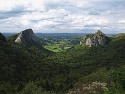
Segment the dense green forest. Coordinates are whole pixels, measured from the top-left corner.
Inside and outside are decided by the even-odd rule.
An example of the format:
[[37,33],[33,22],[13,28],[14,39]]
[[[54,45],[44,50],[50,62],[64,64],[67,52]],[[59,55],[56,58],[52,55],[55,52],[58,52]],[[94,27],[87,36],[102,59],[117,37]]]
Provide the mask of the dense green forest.
[[[125,39],[125,34],[119,34],[115,36],[109,37],[108,42],[108,44],[104,46],[94,46],[90,47],[86,46],[80,46],[78,43],[79,38],[72,38],[72,43],[70,38],[70,40],[70,49],[68,49],[59,53],[52,52],[52,50],[50,51],[44,48],[39,44],[35,44],[31,46],[24,44],[18,44],[13,42],[13,41],[17,35],[10,37],[6,39],[1,33],[0,38],[0,94],[125,94]],[[52,41],[48,39],[47,42],[47,46],[48,44],[49,43],[53,43]],[[44,38],[40,40],[46,42]],[[69,41],[68,39],[64,41],[62,42]],[[45,42],[44,45],[46,45]],[[56,43],[55,41],[54,44]]]

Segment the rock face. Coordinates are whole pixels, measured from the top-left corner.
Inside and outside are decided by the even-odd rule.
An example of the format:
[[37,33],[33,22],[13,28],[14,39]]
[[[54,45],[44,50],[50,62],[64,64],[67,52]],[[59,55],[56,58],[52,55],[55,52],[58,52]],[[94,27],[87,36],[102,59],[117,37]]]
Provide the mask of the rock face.
[[7,41],[5,37],[1,32],[0,35],[0,40],[4,42],[8,42]]
[[21,32],[20,33],[16,39],[15,42],[18,43],[25,43],[31,45],[36,42],[37,42],[37,38],[36,38],[35,34],[34,34],[32,29],[27,29]]
[[85,46],[83,45],[88,45],[90,47],[96,45],[105,45],[107,41],[105,34],[103,33],[99,30],[94,34],[89,34],[83,37],[81,41],[80,40],[80,45]]

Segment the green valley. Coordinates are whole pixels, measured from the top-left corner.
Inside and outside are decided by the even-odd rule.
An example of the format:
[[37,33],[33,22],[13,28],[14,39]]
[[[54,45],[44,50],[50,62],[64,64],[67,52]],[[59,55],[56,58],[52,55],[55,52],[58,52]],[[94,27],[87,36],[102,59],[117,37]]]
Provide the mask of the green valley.
[[[78,34],[70,35],[64,34],[60,35],[53,35],[49,34],[49,36],[45,35],[36,34],[38,41],[31,30],[27,29],[27,30],[22,31],[22,35],[16,35],[5,38],[1,33],[0,40],[0,94],[124,94],[125,92],[125,34],[121,34],[110,36],[105,36],[100,30],[101,34],[97,32],[96,35],[92,34],[91,38],[87,37],[85,39],[89,45],[80,45],[80,41],[82,40],[85,35]],[[105,45],[100,45],[103,38],[106,39]],[[91,41],[95,43],[90,47]],[[97,40],[92,36],[97,36],[98,40]],[[19,43],[17,43],[13,40],[17,40],[17,38]],[[24,33],[28,31],[30,33]],[[32,37],[30,35],[31,33]],[[27,38],[24,37],[27,36]]]
[[42,34],[44,35],[40,34],[36,34],[36,37],[37,35],[40,39],[41,37],[40,42],[43,44],[44,48],[45,48],[54,52],[63,52],[75,46],[76,45],[78,45],[80,41],[82,36],[86,34],[74,34],[76,33],[72,34],[66,33],[62,34],[56,33],[54,34]]

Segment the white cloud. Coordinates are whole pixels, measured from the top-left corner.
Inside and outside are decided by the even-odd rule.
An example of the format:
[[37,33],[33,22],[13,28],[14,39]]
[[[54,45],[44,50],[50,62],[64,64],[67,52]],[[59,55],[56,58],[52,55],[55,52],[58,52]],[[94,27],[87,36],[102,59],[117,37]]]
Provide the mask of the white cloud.
[[125,5],[123,0],[115,0],[117,1],[111,0],[62,0],[64,1],[58,0],[8,0],[0,0],[0,27],[2,31],[0,32],[8,32],[8,30],[16,32],[18,32],[24,29],[28,28],[32,28],[37,32],[48,30],[50,31],[53,30],[57,31],[60,30],[68,32],[67,31],[67,30],[72,31],[76,30],[76,32],[80,30],[81,31],[94,30],[99,29],[113,31],[113,29],[120,31],[125,31],[124,29],[125,19],[125,12],[124,7]]
[[11,10],[12,7],[16,5],[16,1],[18,0],[10,0],[12,1],[4,0],[0,0],[0,10],[4,10],[3,11],[7,10]]
[[125,24],[125,19],[123,20],[119,20],[118,23],[123,24]]

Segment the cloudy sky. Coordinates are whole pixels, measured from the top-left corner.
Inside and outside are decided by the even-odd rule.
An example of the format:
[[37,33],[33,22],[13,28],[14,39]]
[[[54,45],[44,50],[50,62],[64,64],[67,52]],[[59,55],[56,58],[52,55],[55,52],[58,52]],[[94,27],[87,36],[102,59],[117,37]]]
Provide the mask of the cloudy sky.
[[88,33],[95,32],[99,29],[106,33],[115,33],[124,32],[125,34],[125,0],[0,0],[0,32],[19,32],[23,30],[29,28],[31,28],[35,31],[33,32],[50,33],[54,32],[57,33]]

